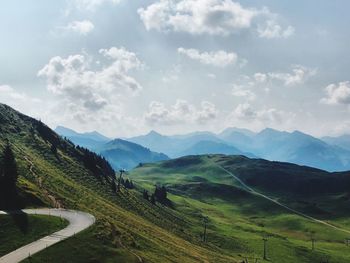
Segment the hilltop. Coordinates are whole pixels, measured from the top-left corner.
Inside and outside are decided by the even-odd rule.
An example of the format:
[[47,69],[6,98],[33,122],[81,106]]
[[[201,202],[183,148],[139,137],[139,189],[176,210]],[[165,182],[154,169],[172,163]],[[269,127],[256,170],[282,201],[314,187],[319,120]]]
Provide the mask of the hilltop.
[[[255,257],[261,260],[262,254],[262,238],[267,236],[269,244],[268,254],[270,262],[286,263],[305,262],[315,263],[330,262],[346,263],[350,261],[350,254],[343,242],[350,232],[350,214],[347,209],[350,204],[350,173],[332,173],[314,168],[287,163],[273,162],[261,159],[251,159],[244,156],[204,155],[200,156],[188,156],[155,164],[148,164],[133,170],[131,175],[137,183],[148,189],[155,184],[164,185],[168,190],[174,206],[190,220],[194,220],[202,215],[208,218],[208,239],[226,250],[250,259],[250,261]],[[311,237],[317,240],[317,249],[312,252],[310,242]],[[336,229],[321,223],[317,220],[323,220],[341,229]],[[200,227],[195,230],[200,231]]]

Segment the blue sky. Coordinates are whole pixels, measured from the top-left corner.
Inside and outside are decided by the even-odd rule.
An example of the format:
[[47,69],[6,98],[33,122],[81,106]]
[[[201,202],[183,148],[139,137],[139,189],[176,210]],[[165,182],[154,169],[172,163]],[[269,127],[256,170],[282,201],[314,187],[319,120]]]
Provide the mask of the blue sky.
[[350,97],[350,66],[349,1],[342,0],[332,1],[300,1],[166,0],[151,1],[101,0],[48,1],[41,0],[12,1],[3,2],[0,12],[1,47],[0,52],[0,102],[6,103],[27,114],[43,120],[51,126],[64,125],[80,131],[97,130],[111,136],[129,136],[147,132],[152,129],[168,134],[183,133],[198,130],[220,131],[229,126],[243,127],[258,130],[268,127],[284,130],[300,130],[317,136],[350,133],[349,109]]

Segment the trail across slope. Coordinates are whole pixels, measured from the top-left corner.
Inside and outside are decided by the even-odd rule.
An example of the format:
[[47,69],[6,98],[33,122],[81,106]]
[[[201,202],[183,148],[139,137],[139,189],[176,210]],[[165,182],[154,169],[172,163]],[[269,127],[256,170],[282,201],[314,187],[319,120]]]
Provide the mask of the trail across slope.
[[[69,225],[65,228],[31,243],[24,246],[0,258],[0,263],[14,263],[19,262],[36,253],[44,249],[69,237],[70,237],[94,224],[95,218],[90,214],[83,212],[71,210],[59,209],[53,209],[46,208],[42,209],[26,209],[21,211],[28,214],[48,215],[52,216],[61,217],[69,221]],[[6,214],[6,212],[0,211],[0,214]]]
[[255,195],[259,196],[272,202],[298,215],[308,219],[311,221],[319,223],[325,225],[334,229],[345,233],[350,234],[350,231],[346,229],[339,227],[333,225],[327,222],[318,219],[303,213],[287,206],[287,205],[283,204],[278,201],[255,190],[242,181],[241,179],[225,168],[218,164],[214,162],[213,163],[213,164],[230,175],[238,182],[242,185],[245,190]]

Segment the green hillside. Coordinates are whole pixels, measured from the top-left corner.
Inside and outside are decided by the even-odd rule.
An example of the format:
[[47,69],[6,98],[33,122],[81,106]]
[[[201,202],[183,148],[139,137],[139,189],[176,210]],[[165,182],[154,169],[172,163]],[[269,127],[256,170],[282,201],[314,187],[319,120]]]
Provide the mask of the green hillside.
[[[188,221],[194,222],[193,231],[200,235],[203,231],[202,217],[207,216],[209,220],[208,227],[208,241],[220,247],[228,253],[249,258],[256,257],[262,260],[263,250],[263,237],[267,236],[269,262],[287,263],[304,262],[316,263],[327,262],[345,263],[350,261],[350,251],[343,241],[350,236],[349,194],[348,185],[350,175],[346,173],[331,173],[311,168],[284,163],[270,162],[258,159],[251,159],[241,156],[206,155],[185,157],[156,164],[148,164],[133,170],[130,175],[136,183],[151,191],[155,184],[167,186],[169,197],[176,210],[182,213]],[[251,192],[237,180],[233,178],[232,174],[256,190],[274,198],[291,208],[323,220],[339,228],[343,228],[345,232],[333,228],[299,215],[255,193]],[[311,249],[311,238],[316,240],[315,250]]]
[[38,215],[27,215],[23,213],[23,214],[0,215],[1,234],[0,237],[0,257],[18,248],[36,240],[54,232],[60,230],[65,227],[68,223],[67,221],[61,218]]
[[[136,189],[123,188],[116,192],[114,172],[105,159],[60,137],[42,123],[19,113],[4,105],[0,105],[0,154],[8,144],[14,153],[17,163],[19,176],[17,184],[19,200],[22,206],[47,206],[77,209],[91,213],[97,218],[96,224],[87,230],[33,256],[29,262],[240,262],[246,258],[252,263],[256,257],[263,263],[263,238],[267,238],[267,255],[270,262],[286,263],[305,262],[315,263],[328,262],[346,263],[350,261],[350,251],[343,243],[350,233],[338,230],[294,213],[252,191],[247,191],[242,181],[261,193],[279,200],[291,208],[323,220],[341,229],[350,229],[350,216],[348,210],[350,203],[348,173],[331,173],[311,168],[237,156],[212,155],[184,157],[155,164],[144,164],[125,175],[136,183]],[[153,204],[142,196],[143,190],[153,193],[156,184],[166,186],[168,193],[167,202]],[[204,218],[208,218],[206,240],[204,241]],[[311,249],[311,238],[316,240],[315,249]]]
[[40,262],[61,251],[59,257],[55,257],[49,262],[87,262],[116,262],[145,262],[159,262],[159,257],[164,262],[224,262],[233,261],[238,256],[225,252],[217,246],[212,244],[203,244],[198,236],[192,234],[192,226],[175,210],[161,206],[155,206],[142,199],[142,194],[136,190],[127,190],[123,188],[117,193],[113,192],[113,175],[106,162],[95,154],[74,145],[58,136],[42,123],[17,112],[7,106],[0,104],[0,153],[8,142],[14,153],[17,162],[19,177],[17,185],[20,197],[26,206],[47,206],[77,209],[91,213],[97,218],[96,224],[91,228],[75,237],[54,246],[32,257]]

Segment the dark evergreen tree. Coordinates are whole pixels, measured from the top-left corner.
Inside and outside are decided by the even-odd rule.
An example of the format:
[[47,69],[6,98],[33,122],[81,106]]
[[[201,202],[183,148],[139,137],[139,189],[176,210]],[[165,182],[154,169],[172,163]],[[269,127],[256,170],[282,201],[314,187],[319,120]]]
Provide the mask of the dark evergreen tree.
[[117,189],[115,180],[112,180],[111,186],[113,193],[116,193]]
[[14,209],[19,208],[19,198],[18,198],[16,185],[18,177],[17,166],[14,154],[8,142],[3,152],[2,157],[0,169],[0,209]]
[[163,186],[156,186],[154,194],[157,201],[161,203],[166,203],[167,199],[167,191],[165,187]]
[[152,204],[156,204],[156,199],[154,194],[152,194],[150,200],[150,201]]
[[130,184],[130,183],[129,179],[126,179],[124,183],[125,188],[130,189],[131,189]]
[[80,151],[82,154],[81,158],[83,162],[85,167],[91,171],[94,176],[100,180],[105,179],[105,181],[110,182],[115,176],[115,172],[107,160],[103,157],[94,153],[87,149],[76,145],[76,149]]
[[147,200],[148,202],[149,200],[149,194],[147,190],[143,190],[143,198]]
[[56,155],[57,153],[57,146],[54,144],[52,144],[51,147],[51,152]]
[[17,171],[17,166],[16,162],[15,157],[9,144],[8,142],[3,152],[3,158],[2,162],[3,166],[2,171],[2,179],[4,187],[9,190],[12,191],[16,189],[16,184],[18,176]]

